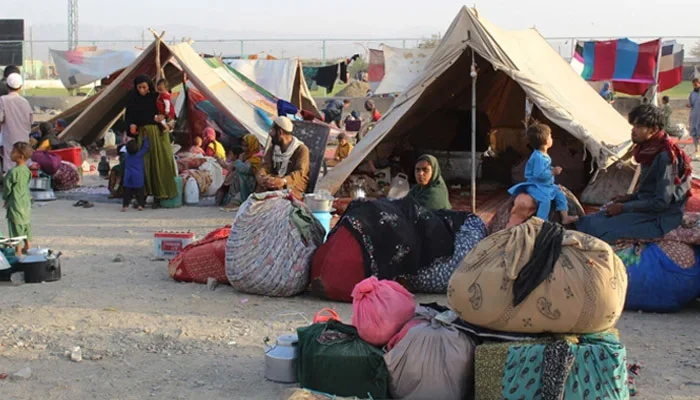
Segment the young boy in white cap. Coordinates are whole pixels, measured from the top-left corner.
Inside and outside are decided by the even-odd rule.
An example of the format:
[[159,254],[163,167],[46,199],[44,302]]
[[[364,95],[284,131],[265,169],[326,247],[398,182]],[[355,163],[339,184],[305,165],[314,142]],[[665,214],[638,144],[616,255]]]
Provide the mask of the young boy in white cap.
[[310,166],[310,156],[309,149],[298,139],[292,135],[294,125],[288,117],[280,116],[274,120],[270,133],[272,146],[265,153],[262,165],[256,176],[260,191],[268,191],[290,189],[298,198],[302,198],[308,186]]
[[6,79],[6,83],[9,93],[0,97],[0,133],[2,136],[1,142],[3,147],[3,172],[6,172],[15,165],[10,156],[14,144],[18,142],[28,142],[33,118],[32,108],[27,100],[18,93],[23,85],[23,81],[22,76],[18,73],[10,73]]

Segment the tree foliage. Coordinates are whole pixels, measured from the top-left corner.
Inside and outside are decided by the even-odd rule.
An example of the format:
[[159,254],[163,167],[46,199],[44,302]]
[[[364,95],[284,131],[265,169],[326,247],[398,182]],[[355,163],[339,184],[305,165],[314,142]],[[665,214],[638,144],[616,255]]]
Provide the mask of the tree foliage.
[[418,48],[423,49],[436,48],[439,44],[441,40],[440,35],[436,34],[432,34],[430,38],[424,38],[419,41]]

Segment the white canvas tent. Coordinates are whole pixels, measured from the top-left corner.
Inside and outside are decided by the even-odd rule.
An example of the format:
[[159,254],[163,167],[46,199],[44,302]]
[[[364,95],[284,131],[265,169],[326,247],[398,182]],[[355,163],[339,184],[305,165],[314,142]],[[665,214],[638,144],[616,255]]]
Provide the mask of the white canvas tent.
[[[441,146],[450,143],[449,135],[457,136],[456,129],[446,129],[439,112],[448,107],[470,108],[472,87],[469,75],[473,49],[478,68],[477,93],[477,109],[487,114],[492,127],[521,127],[525,114],[525,97],[529,98],[546,121],[582,142],[598,167],[606,167],[629,149],[629,123],[596,93],[545,40],[535,29],[520,31],[504,31],[479,16],[475,10],[464,7],[460,11],[419,77],[396,99],[392,108],[357,145],[350,156],[324,176],[317,187],[336,192],[344,181],[365,158],[387,157],[399,143]],[[470,135],[470,130],[458,135]]]
[[374,92],[376,94],[381,94],[402,93],[417,78],[424,69],[435,50],[431,48],[427,49],[414,48],[408,49],[399,48],[383,45],[384,65],[384,77]]
[[321,115],[309,90],[303,74],[302,65],[299,60],[286,59],[282,60],[267,60],[261,59],[255,60],[238,59],[226,61],[233,69],[252,81],[256,83],[276,97],[292,103],[305,110],[311,111],[318,115]]
[[[60,137],[65,140],[75,140],[85,144],[93,143],[99,136],[119,115],[125,108],[129,94],[133,87],[133,80],[137,75],[145,74],[152,77],[156,76],[156,54],[160,54],[160,62],[162,66],[172,59],[186,73],[188,78],[215,107],[227,117],[241,125],[246,131],[253,134],[264,144],[268,136],[268,124],[256,111],[256,105],[250,102],[246,92],[249,87],[225,68],[211,68],[189,44],[185,43],[169,46],[163,42],[154,41],[146,50],[103,91],[87,107],[67,128]],[[170,84],[179,84],[176,79],[168,77]],[[157,45],[161,46],[156,52]]]

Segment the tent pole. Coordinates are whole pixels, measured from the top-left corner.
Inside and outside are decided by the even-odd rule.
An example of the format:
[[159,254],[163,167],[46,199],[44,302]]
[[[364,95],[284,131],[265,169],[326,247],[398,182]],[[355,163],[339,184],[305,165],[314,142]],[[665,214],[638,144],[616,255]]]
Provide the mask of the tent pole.
[[471,118],[471,192],[472,213],[476,213],[476,173],[477,175],[476,167],[477,163],[476,162],[476,88],[477,72],[475,60],[475,52],[472,46],[472,62],[470,75],[472,79]]
[[663,38],[659,38],[659,47],[657,56],[657,60],[654,79],[654,89],[652,98],[650,102],[655,106],[658,106],[658,97],[659,83],[660,63],[662,54],[663,44]]

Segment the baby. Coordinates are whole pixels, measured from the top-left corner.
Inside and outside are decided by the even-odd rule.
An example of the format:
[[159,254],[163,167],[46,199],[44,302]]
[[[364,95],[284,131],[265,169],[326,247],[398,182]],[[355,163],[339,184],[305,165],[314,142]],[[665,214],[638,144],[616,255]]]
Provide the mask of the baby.
[[163,79],[158,80],[156,88],[159,95],[156,102],[159,114],[165,115],[165,119],[161,121],[164,131],[168,132],[173,129],[176,116],[169,87],[167,81]]
[[534,123],[527,128],[527,136],[533,152],[526,165],[525,172],[526,181],[510,188],[509,192],[513,197],[521,193],[528,193],[538,204],[536,216],[544,220],[548,220],[552,200],[554,200],[556,211],[560,212],[563,226],[577,222],[578,217],[568,215],[568,203],[566,197],[554,180],[554,176],[561,174],[562,167],[551,167],[551,159],[547,153],[553,143],[550,126],[539,123]]

